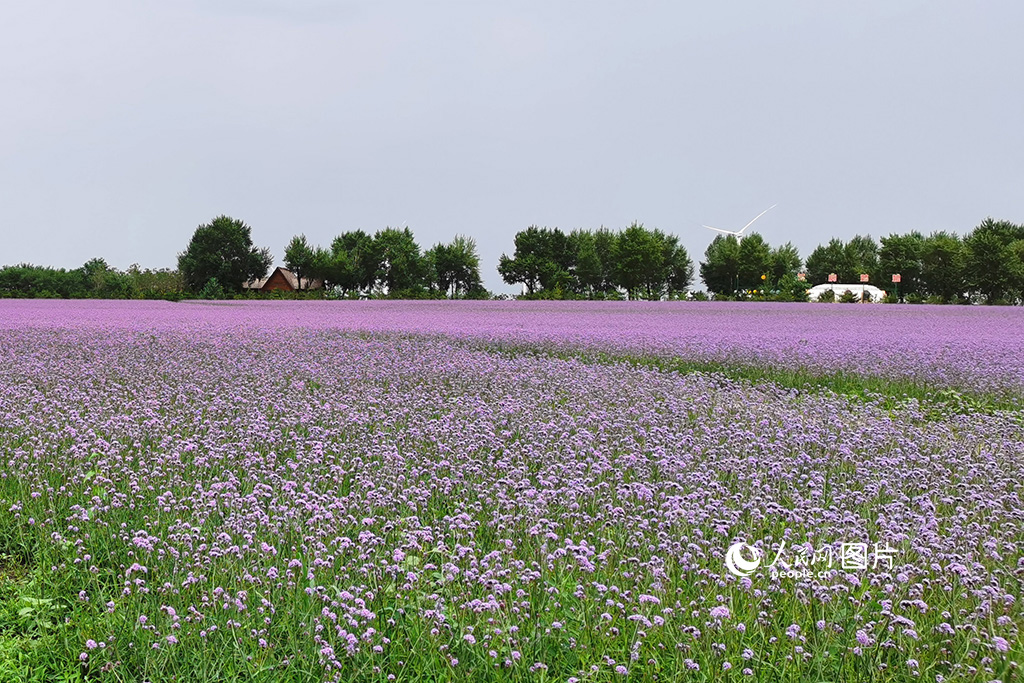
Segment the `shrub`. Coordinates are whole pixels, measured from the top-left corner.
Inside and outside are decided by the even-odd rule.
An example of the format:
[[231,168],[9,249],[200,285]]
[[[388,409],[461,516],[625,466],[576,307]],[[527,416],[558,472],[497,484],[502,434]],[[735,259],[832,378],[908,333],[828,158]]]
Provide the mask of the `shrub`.
[[820,294],[817,299],[818,302],[827,303],[831,303],[835,302],[835,294],[834,290],[826,290]]
[[199,294],[199,298],[204,299],[223,299],[225,296],[224,290],[216,277],[211,277],[205,284]]

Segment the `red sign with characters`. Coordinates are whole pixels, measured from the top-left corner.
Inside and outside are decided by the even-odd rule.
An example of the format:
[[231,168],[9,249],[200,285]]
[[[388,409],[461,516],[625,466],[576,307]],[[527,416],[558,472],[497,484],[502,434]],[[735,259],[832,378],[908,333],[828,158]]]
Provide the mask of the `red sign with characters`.
[[831,273],[828,277],[828,282],[833,283],[837,281],[837,276],[835,273]]
[[805,273],[798,273],[797,277],[799,281],[805,281],[806,279]]
[[869,281],[869,275],[867,274],[861,274],[860,277],[860,282],[865,283]]
[[901,281],[901,274],[893,274],[892,277],[892,282],[895,283],[900,283]]

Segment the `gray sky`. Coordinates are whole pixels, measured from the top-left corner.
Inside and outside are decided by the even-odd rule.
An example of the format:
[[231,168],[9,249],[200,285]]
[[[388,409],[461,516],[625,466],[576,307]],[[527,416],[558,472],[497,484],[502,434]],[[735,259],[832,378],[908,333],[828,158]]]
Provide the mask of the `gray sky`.
[[679,235],[697,263],[714,234],[699,224],[737,229],[770,204],[779,204],[755,225],[771,244],[793,241],[804,256],[829,237],[940,229],[966,232],[987,216],[1024,223],[1024,4],[1017,0],[970,2],[940,0],[671,2],[465,1],[346,2],[323,0],[51,0],[0,4],[0,262],[76,267],[98,255],[114,266],[172,267],[196,226],[224,213],[250,223],[256,244],[270,247],[280,264],[286,242],[300,232],[324,247],[341,231],[408,224],[424,248],[462,233],[477,238],[487,286],[509,292],[495,272],[498,255],[512,251],[513,234],[531,224],[564,228],[624,227],[634,220]]

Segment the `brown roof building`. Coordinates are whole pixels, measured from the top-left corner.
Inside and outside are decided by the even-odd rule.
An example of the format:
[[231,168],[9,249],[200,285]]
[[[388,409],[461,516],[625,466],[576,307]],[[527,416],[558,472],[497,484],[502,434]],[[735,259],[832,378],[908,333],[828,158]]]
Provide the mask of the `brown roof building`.
[[304,278],[300,279],[288,269],[278,266],[268,277],[247,282],[243,285],[243,289],[265,291],[263,292],[277,291],[317,290],[323,288],[322,280]]

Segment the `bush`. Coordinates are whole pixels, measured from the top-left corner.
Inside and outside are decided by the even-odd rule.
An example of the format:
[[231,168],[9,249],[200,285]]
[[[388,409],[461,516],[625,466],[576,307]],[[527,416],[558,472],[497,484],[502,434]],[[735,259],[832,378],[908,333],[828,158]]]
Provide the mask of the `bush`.
[[856,303],[861,299],[850,290],[845,290],[839,298],[839,303]]
[[216,277],[211,277],[205,284],[199,294],[199,298],[204,299],[218,300],[226,298],[224,290]]
[[709,299],[708,294],[703,291],[697,291],[691,293],[689,299],[695,301],[708,301]]
[[818,296],[817,301],[824,303],[833,303],[836,299],[834,290],[825,290]]

